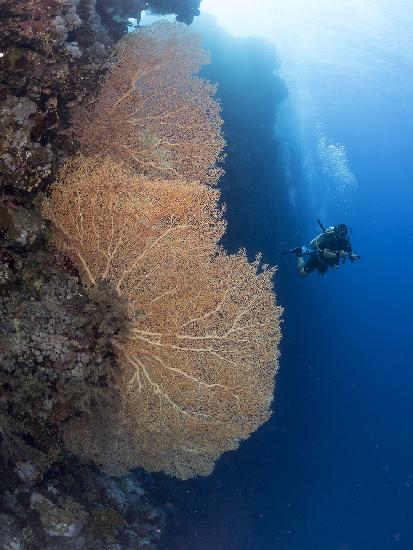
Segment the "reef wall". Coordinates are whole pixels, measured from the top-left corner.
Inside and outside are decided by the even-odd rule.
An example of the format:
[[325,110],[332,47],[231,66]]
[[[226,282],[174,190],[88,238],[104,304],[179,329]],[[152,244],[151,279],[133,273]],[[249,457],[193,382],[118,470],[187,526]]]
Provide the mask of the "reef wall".
[[[75,147],[70,131],[70,111],[96,88],[109,67],[115,41],[128,30],[128,17],[139,18],[143,8],[159,13],[175,13],[180,20],[190,23],[200,2],[156,2],[92,0],[0,0],[0,282],[0,489],[0,547],[20,549],[108,548],[155,548],[165,525],[165,513],[150,496],[143,477],[133,474],[115,480],[79,463],[65,451],[61,444],[61,428],[81,410],[87,411],[91,405],[109,408],[104,389],[110,387],[114,360],[110,342],[115,334],[121,334],[125,324],[125,305],[117,299],[114,307],[109,288],[88,291],[80,285],[77,275],[63,257],[49,247],[49,231],[39,212],[40,202],[65,159],[73,154]],[[101,390],[96,392],[96,379]]]
[[[180,24],[159,22],[117,41],[127,30],[129,18],[146,8],[155,13],[175,12],[178,20],[190,22],[198,7],[193,2],[90,2],[79,0],[37,0],[0,5],[2,20],[0,117],[5,130],[0,141],[1,198],[0,203],[1,260],[0,273],[0,465],[4,486],[0,540],[5,548],[154,548],[163,530],[164,516],[132,470],[137,467],[186,479],[211,472],[222,453],[235,448],[270,417],[277,363],[282,309],[276,304],[272,278],[275,270],[262,263],[259,254],[250,262],[244,249],[229,255],[220,244],[226,224],[215,186],[222,175],[223,147],[221,107],[214,98],[216,87],[197,75],[210,56],[199,46],[199,39]],[[122,477],[110,478],[94,468]]]

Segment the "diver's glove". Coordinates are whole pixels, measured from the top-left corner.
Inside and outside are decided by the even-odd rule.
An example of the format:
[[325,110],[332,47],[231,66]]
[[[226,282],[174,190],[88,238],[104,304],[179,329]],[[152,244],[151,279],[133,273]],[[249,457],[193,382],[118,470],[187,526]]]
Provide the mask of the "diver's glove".
[[354,261],[356,261],[361,259],[361,256],[357,254],[352,253],[349,255],[349,259],[353,262]]

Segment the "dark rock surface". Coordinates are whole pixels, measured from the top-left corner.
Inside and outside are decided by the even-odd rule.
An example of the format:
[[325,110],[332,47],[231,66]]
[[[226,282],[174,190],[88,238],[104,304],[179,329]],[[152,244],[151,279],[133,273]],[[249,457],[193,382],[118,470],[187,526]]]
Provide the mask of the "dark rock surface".
[[[22,244],[21,233],[15,230],[14,208],[10,211],[9,228],[4,236],[1,250],[0,319],[0,490],[0,549],[104,549],[155,548],[164,526],[164,514],[152,500],[134,475],[117,479],[106,476],[90,466],[77,464],[66,450],[62,434],[72,420],[80,414],[92,414],[97,406],[110,407],[116,395],[111,385],[111,369],[115,366],[110,343],[115,334],[120,334],[126,327],[125,303],[115,301],[109,288],[102,287],[89,291],[81,286],[77,277],[57,254],[47,249],[42,241],[44,236],[26,228],[27,233],[37,237]],[[37,222],[36,211],[22,210],[33,214],[27,218]]]
[[143,481],[133,474],[122,478],[110,478],[89,467],[75,464],[61,464],[51,467],[47,473],[36,482],[32,478],[28,483],[14,476],[3,478],[1,483],[2,495],[0,502],[0,549],[5,550],[41,550],[91,549],[102,550],[155,549],[165,526],[165,513],[150,496],[147,492]]
[[93,416],[98,408],[107,412],[116,400],[116,390],[112,383],[112,369],[116,366],[110,341],[127,329],[126,305],[104,284],[92,290],[83,287],[72,267],[48,245],[48,229],[39,213],[42,199],[63,161],[77,150],[70,129],[70,113],[73,106],[94,95],[110,63],[114,43],[128,30],[128,18],[135,17],[138,21],[143,8],[158,13],[176,13],[177,19],[189,23],[198,12],[199,0],[174,1],[106,0],[0,0],[0,202],[0,550],[45,550],[86,549],[90,550],[155,549],[165,525],[165,514],[135,474],[115,479],[98,472],[94,467],[77,463],[65,445],[65,434],[81,415]]

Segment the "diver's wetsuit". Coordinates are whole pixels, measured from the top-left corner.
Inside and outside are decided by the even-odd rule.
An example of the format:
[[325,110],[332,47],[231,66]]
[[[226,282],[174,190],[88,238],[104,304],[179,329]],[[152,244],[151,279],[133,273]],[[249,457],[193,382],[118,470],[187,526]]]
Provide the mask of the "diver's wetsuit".
[[329,267],[337,267],[340,261],[340,257],[326,257],[323,253],[325,249],[333,253],[343,251],[348,253],[351,261],[352,248],[349,238],[337,235],[334,231],[328,231],[319,235],[310,242],[310,250],[314,250],[309,259],[302,268],[306,275],[317,269],[320,274],[325,274]]

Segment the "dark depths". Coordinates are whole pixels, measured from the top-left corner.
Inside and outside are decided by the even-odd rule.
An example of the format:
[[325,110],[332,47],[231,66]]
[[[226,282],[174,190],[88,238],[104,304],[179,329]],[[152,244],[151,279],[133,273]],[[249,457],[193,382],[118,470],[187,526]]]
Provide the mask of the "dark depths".
[[[211,52],[213,62],[203,68],[203,75],[210,80],[218,83],[218,96],[221,100],[224,123],[224,133],[227,143],[225,165],[225,174],[221,182],[222,200],[227,206],[228,231],[222,242],[231,252],[245,246],[249,254],[253,255],[268,248],[267,243],[278,239],[282,224],[279,218],[274,219],[274,186],[282,193],[282,172],[279,143],[274,139],[273,128],[278,106],[287,96],[286,84],[278,75],[278,63],[273,46],[258,38],[232,38],[205,16],[194,27],[202,32],[205,48]],[[271,261],[266,251],[264,261]]]

